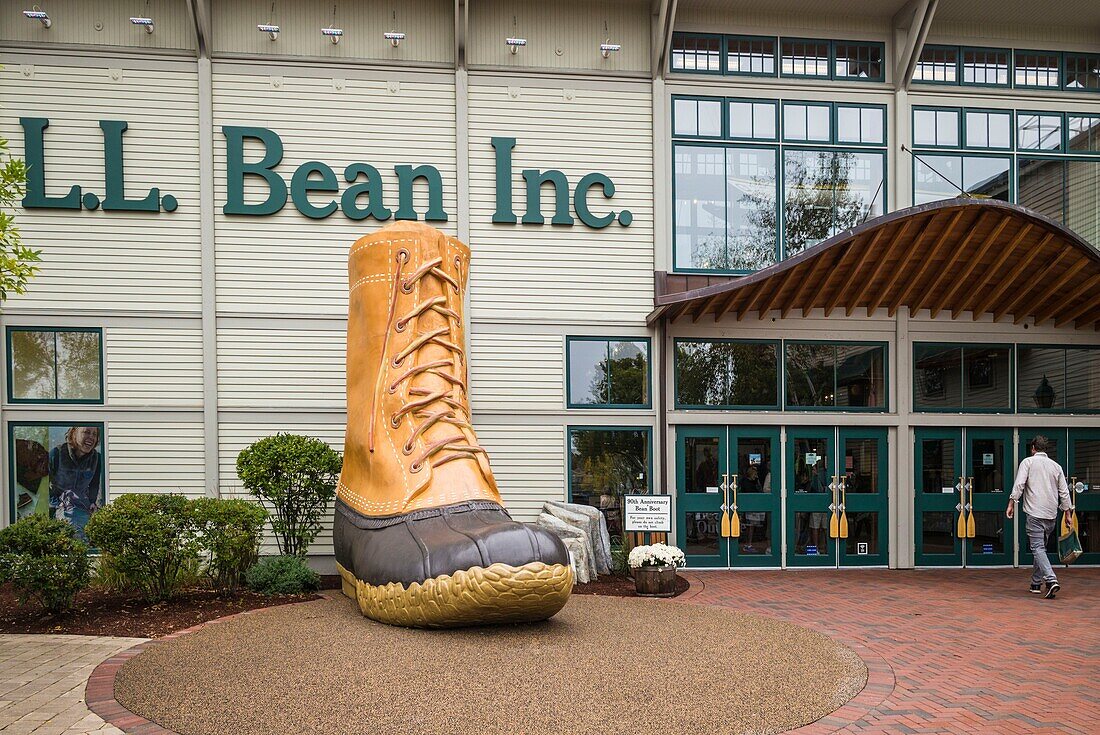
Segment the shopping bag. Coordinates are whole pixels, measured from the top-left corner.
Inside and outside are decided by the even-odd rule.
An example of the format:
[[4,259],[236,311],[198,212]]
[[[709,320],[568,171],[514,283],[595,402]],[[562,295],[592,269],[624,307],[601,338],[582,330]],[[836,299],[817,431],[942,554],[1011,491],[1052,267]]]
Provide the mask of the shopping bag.
[[1058,543],[1058,552],[1060,561],[1064,564],[1070,564],[1083,554],[1083,550],[1079,540],[1078,533],[1072,524],[1067,524],[1063,531],[1059,536]]

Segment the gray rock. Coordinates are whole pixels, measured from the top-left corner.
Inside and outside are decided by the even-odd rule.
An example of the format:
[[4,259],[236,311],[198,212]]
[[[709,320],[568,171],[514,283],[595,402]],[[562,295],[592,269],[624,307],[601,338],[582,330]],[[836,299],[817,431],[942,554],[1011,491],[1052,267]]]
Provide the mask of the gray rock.
[[607,528],[606,519],[600,510],[591,506],[553,501],[544,502],[543,512],[553,515],[569,524],[582,528],[586,531],[591,542],[589,553],[593,560],[596,573],[609,574],[611,570],[610,538]]

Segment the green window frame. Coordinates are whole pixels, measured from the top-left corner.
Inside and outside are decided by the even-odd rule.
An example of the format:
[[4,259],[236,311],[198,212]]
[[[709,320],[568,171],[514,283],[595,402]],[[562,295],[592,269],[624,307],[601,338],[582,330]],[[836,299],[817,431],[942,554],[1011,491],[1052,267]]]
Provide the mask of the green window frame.
[[[913,78],[913,83],[924,84],[958,85],[961,79],[960,68],[960,48],[956,46],[951,46],[927,44],[923,47],[917,62]],[[937,75],[944,78],[937,79]]]
[[[1093,415],[1100,414],[1100,406],[1092,408],[1069,407],[1065,405],[1066,395],[1071,378],[1069,362],[1070,352],[1092,353],[1091,359],[1096,361],[1098,374],[1100,371],[1100,346],[1090,345],[1056,345],[1025,343],[1016,343],[1016,380],[1015,391],[1018,414],[1080,414]],[[1053,352],[1061,351],[1061,375],[1048,375],[1044,373],[1040,384],[1035,391],[1030,391],[1026,397],[1023,392],[1025,387],[1021,381],[1023,354],[1025,350],[1041,350]],[[1043,397],[1043,390],[1050,389],[1049,397],[1053,404],[1061,399],[1062,405],[1044,408],[1039,405]],[[1047,377],[1054,379],[1052,383]]]
[[[686,337],[673,339],[673,380],[674,384],[673,403],[675,410],[781,410],[783,372],[782,363],[782,340],[711,338],[691,338]],[[766,345],[774,347],[775,357],[775,399],[774,403],[750,404],[734,404],[730,403],[714,404],[705,404],[685,403],[681,401],[681,345],[688,343],[699,344],[751,345]]]
[[1061,52],[1021,49],[1013,49],[1013,84],[1014,88],[1052,89],[1056,90],[1062,88],[1063,78],[1062,74],[1063,64]]
[[[833,80],[869,82],[885,82],[885,44],[881,42],[867,41],[844,41],[836,40],[831,42],[830,51],[830,67]],[[859,72],[850,73],[841,71],[841,49],[845,49],[844,59],[859,66],[866,65],[870,73],[861,77]]]
[[[88,405],[103,405],[105,400],[105,381],[103,331],[100,327],[61,327],[9,326],[6,330],[7,370],[7,382],[8,401],[13,404]],[[98,398],[58,398],[61,389],[59,374],[63,370],[58,361],[58,342],[60,334],[94,334],[97,338]],[[17,335],[23,333],[52,334],[53,370],[52,368],[53,398],[34,398],[18,397],[15,393],[16,349]]]
[[[693,74],[723,75],[725,71],[724,52],[725,44],[721,35],[715,34],[689,33],[678,32],[674,33],[670,43],[669,58],[669,66],[670,72],[679,72]],[[700,54],[706,59],[712,53],[717,55],[718,64],[716,69],[710,69],[708,62],[706,70],[697,68]],[[701,41],[706,41],[710,44],[716,44],[717,48],[712,51],[708,49],[699,49],[697,44]],[[687,59],[689,55],[694,58],[695,68],[687,68]],[[695,43],[695,48],[687,48],[689,41]],[[682,66],[677,67],[676,63],[678,56],[681,60]],[[676,47],[678,43],[682,45],[681,49]]]
[[[779,62],[778,58],[779,42],[776,36],[727,35],[725,39],[724,70],[727,75],[742,76],[773,77],[778,75]],[[742,60],[748,63],[750,69],[746,71],[741,68],[744,64]],[[735,56],[737,59],[736,70],[731,62]],[[769,43],[771,48],[770,56],[767,49]],[[759,66],[759,70],[752,68]]]
[[[740,98],[725,98],[725,126],[727,139],[734,141],[751,141],[776,142],[779,138],[780,125],[778,100],[768,99]],[[749,125],[751,133],[748,137],[735,132],[733,108],[739,106],[750,105],[750,121]],[[757,134],[758,123],[762,123],[769,112],[770,107],[770,119],[771,131],[770,135]]]
[[[1068,91],[1093,92],[1100,92],[1100,53],[1081,53],[1065,52],[1063,56],[1062,88]],[[1079,80],[1083,78],[1083,83]]]
[[[1015,345],[1011,343],[963,343],[941,342],[914,342],[912,348],[912,404],[914,413],[1016,414],[1016,355]],[[1008,350],[1008,384],[1009,400],[1008,404],[994,407],[970,406],[967,400],[968,387],[976,380],[975,375],[982,374],[977,370],[973,373],[968,372],[967,352],[980,351],[986,350]],[[918,358],[921,350],[958,350],[959,405],[930,406],[921,397],[921,392],[926,397],[933,397],[937,391],[946,391],[946,386],[938,388],[934,378],[918,379]],[[995,380],[995,376],[991,372],[989,380]],[[943,383],[947,377],[946,373],[942,377]]]
[[[956,107],[930,106],[913,106],[911,114],[911,136],[913,148],[932,149],[957,149],[961,147],[963,131],[963,109]],[[922,120],[928,120],[930,116],[935,135],[930,139],[917,140],[917,131],[918,117]],[[949,134],[954,129],[954,141],[946,137],[941,140],[941,132],[944,137]],[[950,119],[952,115],[955,119],[952,126]]]
[[[613,535],[621,534],[622,510],[621,505],[605,504],[599,501],[604,497],[616,498],[629,493],[620,491],[625,490],[632,494],[654,494],[652,427],[643,425],[568,425],[565,432],[566,494],[569,502],[577,502],[599,508],[608,518],[609,531]],[[613,432],[628,433],[641,432],[644,437],[642,445],[646,455],[640,467],[645,473],[644,492],[637,492],[638,488],[630,487],[608,488],[620,492],[599,492],[600,488],[592,487],[589,492],[583,494],[586,500],[594,495],[599,498],[596,503],[580,501],[577,493],[573,451],[574,437],[578,432]],[[608,472],[607,464],[617,461],[625,461],[625,453],[621,451],[613,451],[603,454],[611,461],[603,463],[603,471]],[[640,468],[631,466],[631,470]]]
[[[967,186],[972,183],[967,174],[968,164],[978,161],[1002,161],[1007,164],[1008,186],[1008,198],[1001,201],[1015,202],[1016,196],[1016,176],[1013,157],[1009,154],[998,155],[987,153],[969,153],[962,151],[929,150],[931,151],[915,151],[911,174],[912,180],[912,194],[914,206],[938,199],[918,200],[917,178],[922,167],[932,170],[938,178],[951,180],[945,172],[945,167],[935,164],[949,158],[959,159],[960,170],[959,187],[973,193],[979,193],[985,196],[984,192],[976,192]],[[958,189],[952,188],[951,193],[942,198],[953,198],[959,195]]]
[[[1027,153],[1033,152],[1038,155],[1049,153],[1059,153],[1064,151],[1065,125],[1065,115],[1061,112],[1026,110],[1016,110],[1016,145],[1018,152]],[[1030,118],[1037,118],[1039,127],[1037,134],[1038,147],[1026,147],[1023,143],[1023,126]],[[1049,120],[1057,121],[1057,131],[1045,134],[1051,137],[1055,143],[1054,147],[1043,146],[1044,131],[1049,124]]]
[[[887,413],[890,409],[889,343],[884,341],[861,341],[803,340],[783,340],[783,375],[782,379],[783,405],[785,411],[815,412]],[[791,348],[799,346],[833,347],[832,386],[833,405],[800,405],[791,403],[788,387],[791,374],[790,357]],[[879,358],[882,369],[882,406],[843,406],[838,403],[840,391],[840,370],[838,349],[844,347],[867,347],[876,348],[880,351]]]
[[[707,140],[717,140],[726,137],[727,126],[726,122],[727,110],[723,98],[675,95],[672,99],[672,129],[674,137]],[[699,132],[701,119],[700,110],[703,105],[716,105],[718,114],[718,131],[712,134]],[[680,132],[681,123],[690,127],[694,115],[694,132]],[[685,113],[688,119],[684,119]]]
[[[961,141],[962,147],[972,150],[1007,151],[1013,151],[1015,111],[1008,109],[978,108],[962,108],[961,115]],[[994,119],[1006,118],[1007,126],[1006,130],[1007,142],[1002,146],[988,144],[994,133]],[[986,145],[982,145],[971,140],[971,130],[979,131],[981,127],[985,127],[985,135]],[[979,124],[979,116],[985,116],[984,125]],[[972,115],[974,119],[974,125],[971,124]]]
[[[1066,112],[1065,135],[1067,153],[1078,155],[1100,155],[1100,113],[1095,114]],[[1074,147],[1075,133],[1078,129],[1082,130],[1080,134],[1085,136],[1086,148]],[[1074,121],[1088,121],[1087,125],[1076,126]]]
[[[834,103],[832,128],[833,134],[833,142],[839,145],[881,147],[888,145],[888,123],[886,117],[886,105],[877,104]],[[860,127],[860,140],[843,137],[841,121],[842,111],[853,110],[858,111],[858,119]],[[877,113],[879,120],[878,128],[881,133],[881,140],[863,140],[864,134],[865,114],[872,114]]]
[[[832,79],[832,69],[833,65],[832,44],[829,40],[823,39],[788,37],[781,37],[779,44],[779,63],[778,68],[780,77],[811,79]],[[806,68],[811,64],[818,69],[824,69],[821,73],[816,72],[806,73]],[[790,59],[790,71],[784,71],[785,67]],[[794,71],[800,67],[803,71]]]
[[[782,104],[782,141],[790,143],[820,145],[832,144],[835,140],[833,104],[826,102],[815,102],[795,100],[784,100]],[[826,130],[824,138],[810,138],[810,110],[824,110],[823,115],[817,115],[825,120]],[[804,109],[803,116],[804,128],[806,132],[806,137],[792,137],[789,119],[797,119],[796,109]],[[790,110],[791,118],[787,115]]]
[[[1011,87],[1013,77],[1012,62],[1012,50],[1007,48],[961,46],[960,51],[960,84],[964,86],[975,86],[1007,88]],[[1003,69],[1004,81],[988,81],[990,74],[1000,75]],[[972,73],[973,78],[967,79],[968,73]],[[978,79],[979,73],[983,79]]]
[[[651,339],[648,337],[566,336],[566,395],[567,407],[571,409],[649,409],[652,405],[651,389],[652,377]],[[574,378],[573,365],[574,346],[580,343],[600,343],[604,343],[605,364],[612,365],[612,345],[616,343],[644,343],[643,354],[645,365],[642,387],[643,401],[631,403],[614,403],[611,399],[614,392],[614,371],[612,370],[606,381],[606,394],[604,402],[584,403],[576,403],[573,399],[572,382]]]

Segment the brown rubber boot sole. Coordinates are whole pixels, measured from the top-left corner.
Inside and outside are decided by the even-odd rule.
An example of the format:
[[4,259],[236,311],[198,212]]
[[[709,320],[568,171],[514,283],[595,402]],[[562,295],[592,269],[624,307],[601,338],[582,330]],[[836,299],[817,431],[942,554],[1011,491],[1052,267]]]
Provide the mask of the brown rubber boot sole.
[[348,570],[336,563],[342,582],[342,594],[356,601],[363,615],[382,623],[413,627],[436,628],[501,623],[533,622],[549,618],[562,609],[567,601],[574,582],[571,568],[567,565],[532,562],[519,567],[496,562],[487,568],[476,567],[405,586],[397,582],[376,586],[359,580]]

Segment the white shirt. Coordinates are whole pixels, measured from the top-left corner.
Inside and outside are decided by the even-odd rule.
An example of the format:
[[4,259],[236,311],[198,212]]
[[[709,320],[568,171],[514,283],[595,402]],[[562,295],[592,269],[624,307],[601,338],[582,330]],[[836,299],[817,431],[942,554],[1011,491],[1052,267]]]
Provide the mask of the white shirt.
[[1056,518],[1058,509],[1067,510],[1071,508],[1071,500],[1067,481],[1060,465],[1049,458],[1045,452],[1038,452],[1023,460],[1020,464],[1010,498],[1017,501],[1023,496],[1022,508],[1027,515],[1035,518],[1051,520]]

